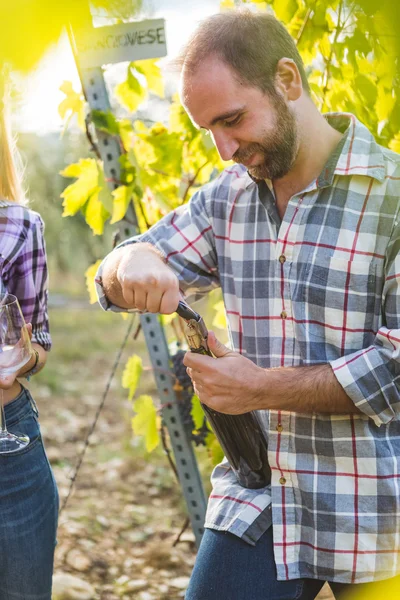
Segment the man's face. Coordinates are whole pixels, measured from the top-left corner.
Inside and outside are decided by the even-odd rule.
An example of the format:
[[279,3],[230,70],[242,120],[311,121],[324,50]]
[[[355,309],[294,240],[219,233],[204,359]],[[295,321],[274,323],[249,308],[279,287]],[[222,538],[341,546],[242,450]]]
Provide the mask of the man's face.
[[264,93],[258,88],[248,86],[238,81],[232,69],[217,57],[208,57],[192,75],[183,74],[181,95],[183,103],[194,124],[209,131],[220,155],[223,160],[231,160],[245,165],[252,176],[259,179],[279,179],[289,172],[295,160],[298,150],[297,129],[295,117],[283,98],[277,94],[273,96]]

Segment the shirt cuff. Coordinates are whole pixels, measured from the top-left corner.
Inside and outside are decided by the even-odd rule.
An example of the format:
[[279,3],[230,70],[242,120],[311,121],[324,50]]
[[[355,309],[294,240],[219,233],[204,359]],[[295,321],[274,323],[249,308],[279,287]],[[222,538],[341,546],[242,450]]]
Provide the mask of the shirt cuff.
[[103,260],[99,266],[95,276],[95,287],[98,301],[101,307],[106,311],[110,311],[120,313],[134,313],[139,311],[133,308],[131,309],[124,308],[117,306],[110,302],[104,292],[102,276],[105,264],[107,260],[111,253],[109,253]]
[[380,426],[388,423],[400,415],[400,403],[399,392],[395,383],[394,378],[387,365],[387,361],[382,356],[377,346],[371,346],[367,348],[340,358],[330,362],[334,374],[346,393],[358,409],[373,420],[376,425]]

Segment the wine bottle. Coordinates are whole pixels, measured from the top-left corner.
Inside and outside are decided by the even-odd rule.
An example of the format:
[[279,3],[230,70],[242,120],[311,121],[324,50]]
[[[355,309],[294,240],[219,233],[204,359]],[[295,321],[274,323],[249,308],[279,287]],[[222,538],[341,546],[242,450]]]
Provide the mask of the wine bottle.
[[[239,484],[247,488],[255,489],[267,486],[271,479],[271,472],[268,461],[268,447],[259,416],[256,411],[233,415],[218,412],[201,403],[207,419],[219,442]],[[185,320],[185,335],[191,352],[212,356],[207,343],[208,331],[201,316],[187,305],[181,301],[176,312]]]

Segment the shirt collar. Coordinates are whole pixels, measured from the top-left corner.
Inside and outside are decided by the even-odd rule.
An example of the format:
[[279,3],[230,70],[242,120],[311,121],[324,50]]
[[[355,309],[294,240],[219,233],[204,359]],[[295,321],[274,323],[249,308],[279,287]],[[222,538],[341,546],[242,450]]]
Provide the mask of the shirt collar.
[[358,175],[369,176],[381,182],[385,179],[386,172],[385,163],[381,147],[377,143],[368,129],[350,113],[328,113],[323,115],[330,125],[344,134],[342,139],[329,159],[317,180],[317,187],[323,187],[331,185],[335,175],[347,176]]

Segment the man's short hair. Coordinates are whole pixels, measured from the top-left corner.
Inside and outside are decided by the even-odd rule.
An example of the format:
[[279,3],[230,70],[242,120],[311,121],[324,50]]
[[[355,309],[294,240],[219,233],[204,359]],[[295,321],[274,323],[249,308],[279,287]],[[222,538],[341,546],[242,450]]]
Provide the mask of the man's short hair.
[[310,90],[303,62],[294,41],[283,24],[270,14],[253,12],[247,9],[242,9],[213,15],[202,21],[181,52],[176,62],[178,67],[187,74],[193,74],[204,60],[214,54],[234,70],[242,82],[260,89],[266,93],[274,94],[276,89],[274,83],[277,65],[280,59],[288,58],[294,61],[300,73],[304,90],[309,94]]

